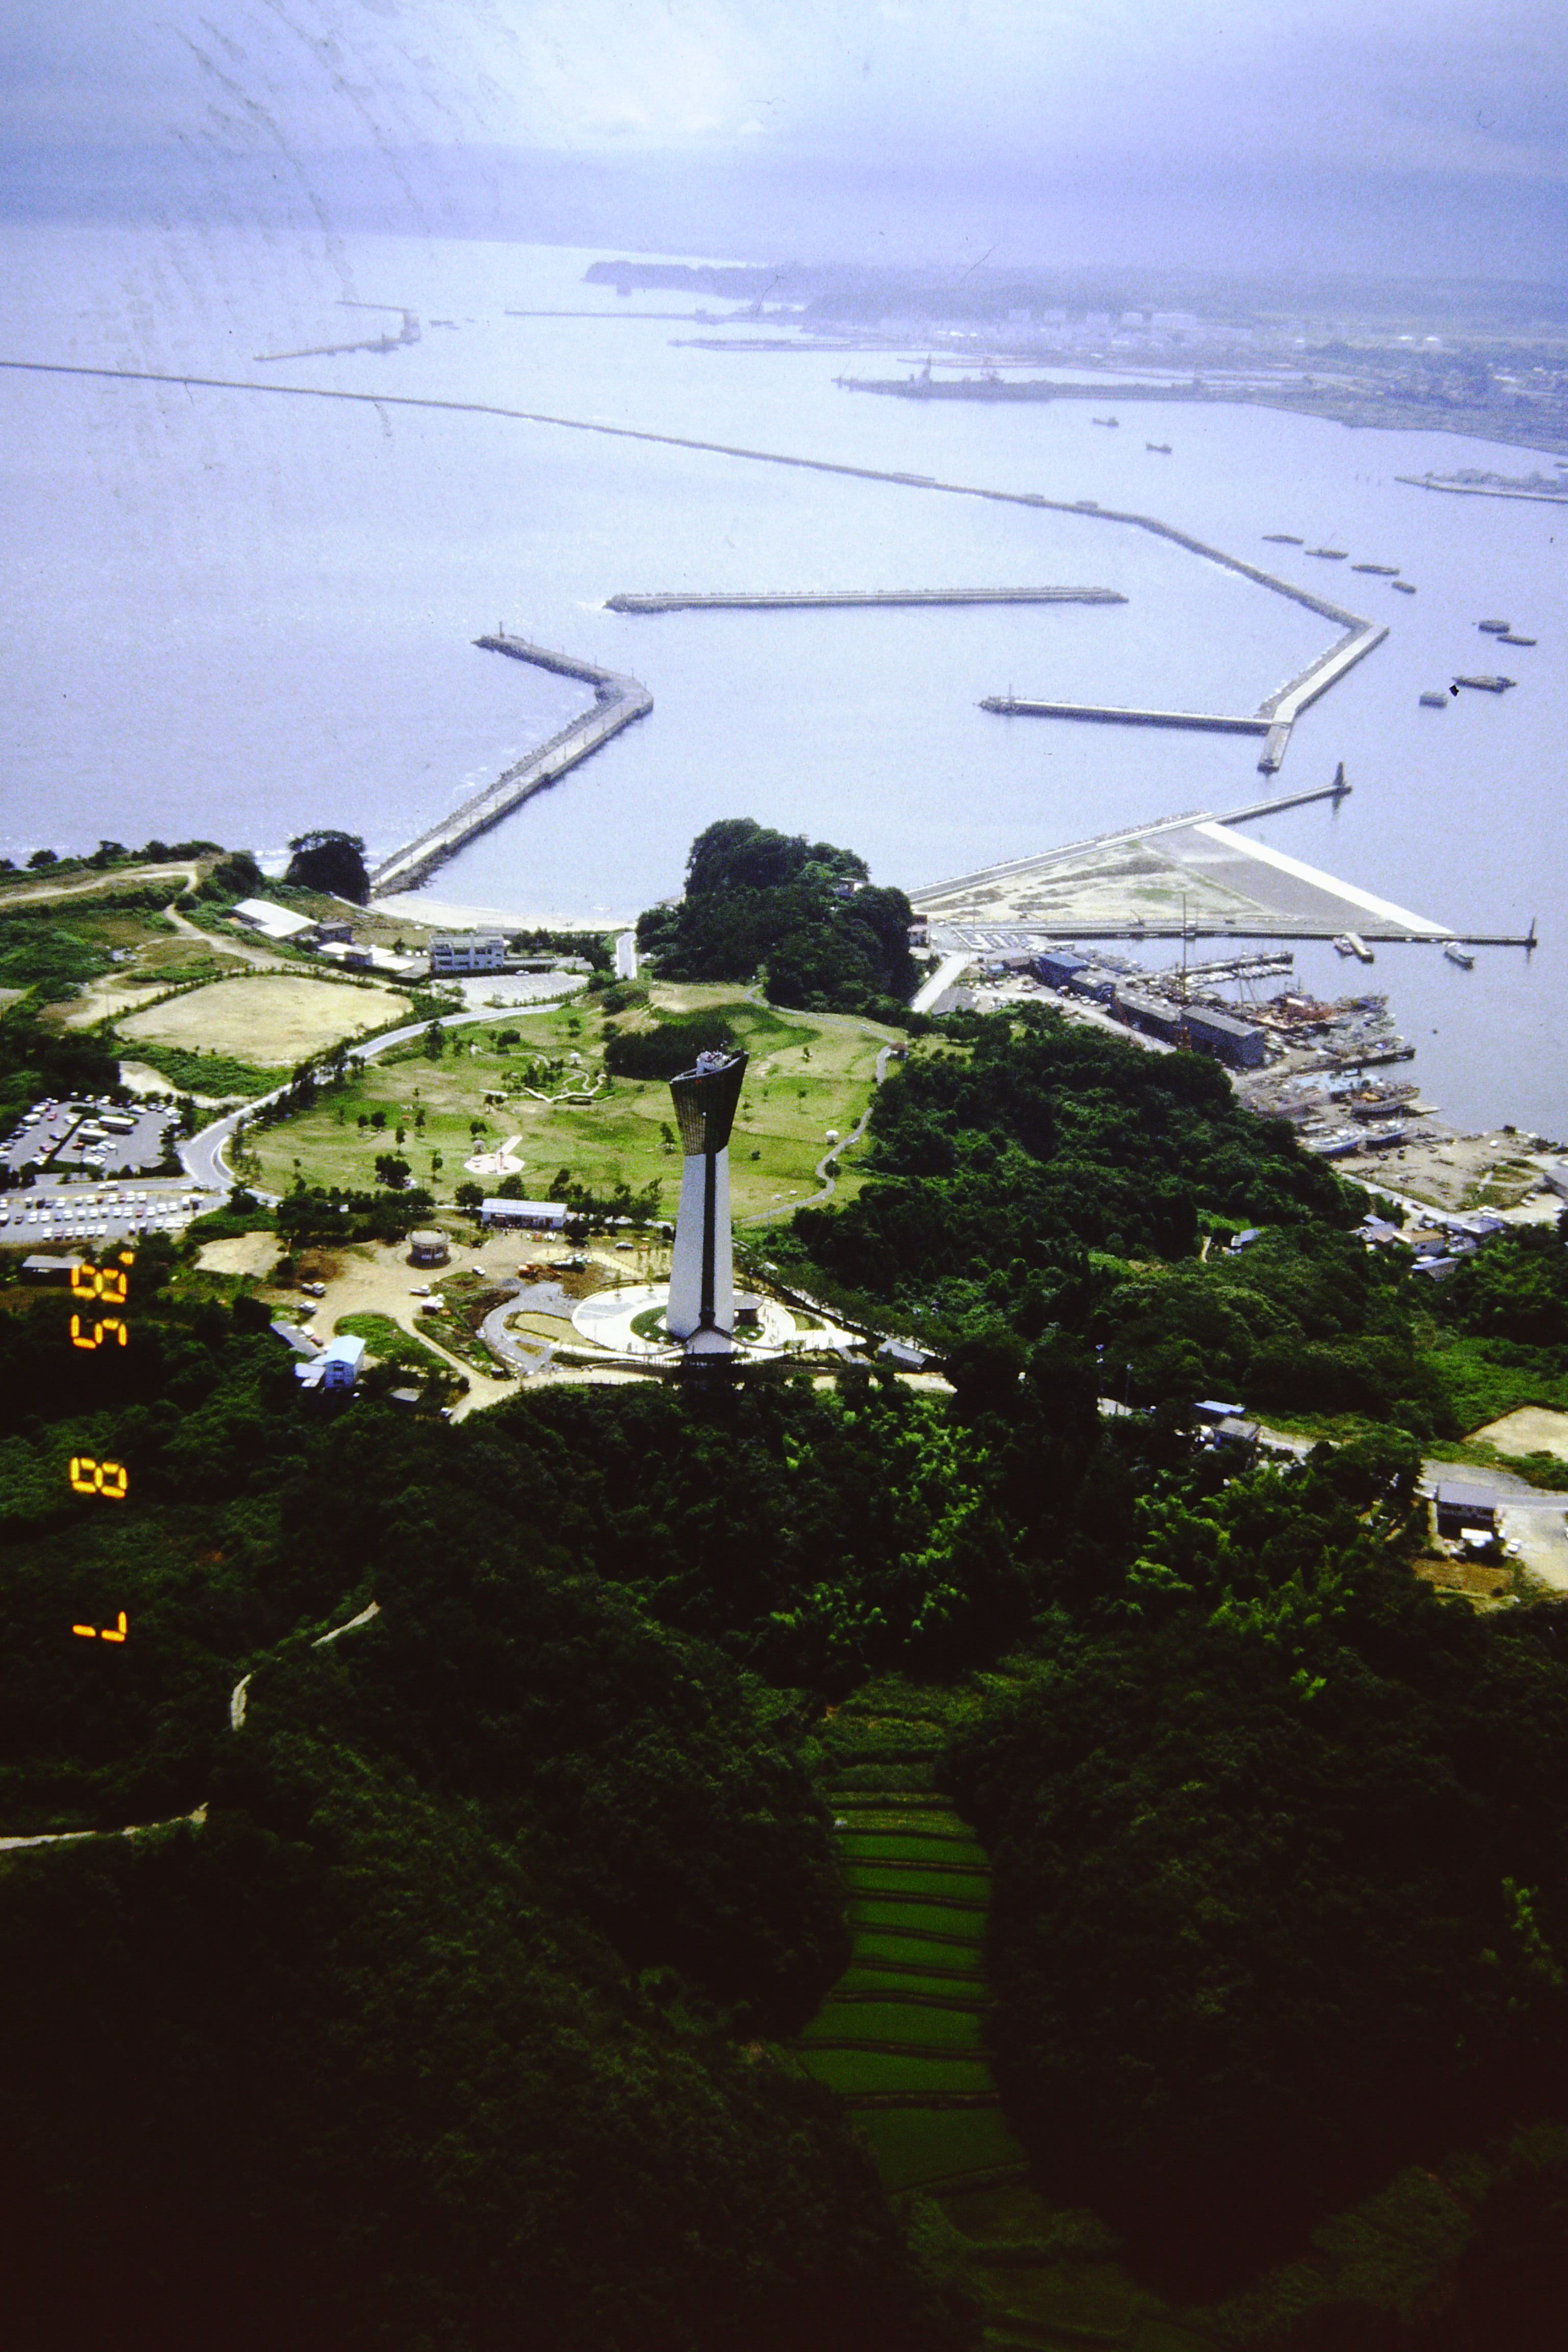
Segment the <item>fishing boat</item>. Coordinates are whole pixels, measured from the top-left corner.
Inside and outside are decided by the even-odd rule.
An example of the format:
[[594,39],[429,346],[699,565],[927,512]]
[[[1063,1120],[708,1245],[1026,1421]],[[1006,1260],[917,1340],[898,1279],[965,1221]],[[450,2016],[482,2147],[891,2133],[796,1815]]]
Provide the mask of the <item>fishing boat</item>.
[[1342,957],[1353,957],[1364,964],[1373,964],[1375,960],[1373,952],[1358,934],[1347,933],[1334,938],[1332,944]]
[[1172,445],[1145,442],[1146,451],[1158,454],[1172,454]]
[[1497,643],[1526,647],[1534,646],[1538,642],[1535,638],[1509,631],[1498,634]]
[[1398,592],[1407,594],[1414,594],[1417,593],[1415,585],[1401,579],[1396,578],[1390,581],[1390,586]]
[[1392,578],[1397,575],[1399,568],[1373,562],[1364,562],[1352,565],[1352,570],[1357,572]]
[[1103,426],[1114,428],[1119,425],[1119,420],[1115,415],[1102,417],[1095,416],[1090,420],[1094,425]]
[[1510,677],[1495,674],[1456,676],[1453,682],[1455,686],[1487,691],[1500,696],[1518,682]]
[[1448,706],[1451,698],[1449,694],[1442,690],[1428,690],[1421,693],[1418,698],[1421,706],[1433,709],[1446,709]]
[[1313,557],[1331,561],[1342,561],[1346,559],[1347,551],[1336,550],[1327,546],[1306,550],[1306,553]]
[[1507,633],[1510,627],[1510,623],[1505,619],[1488,618],[1479,621],[1476,625],[1479,632],[1500,635]]
[[1304,543],[1301,538],[1296,535],[1276,532],[1262,535],[1266,543],[1300,546]]
[[1474,956],[1455,943],[1445,944],[1444,954],[1447,960],[1458,968],[1467,971],[1473,970],[1475,961]]

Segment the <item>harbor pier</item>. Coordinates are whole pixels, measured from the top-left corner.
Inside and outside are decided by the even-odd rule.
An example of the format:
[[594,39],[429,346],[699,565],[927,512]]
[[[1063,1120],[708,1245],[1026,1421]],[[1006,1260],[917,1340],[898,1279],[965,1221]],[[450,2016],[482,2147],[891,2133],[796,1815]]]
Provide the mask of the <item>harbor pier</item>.
[[616,593],[605,600],[605,609],[619,613],[647,614],[691,610],[744,610],[921,606],[946,607],[1054,604],[1122,604],[1128,598],[1111,588],[1089,586],[1041,586],[1037,587],[799,592]]

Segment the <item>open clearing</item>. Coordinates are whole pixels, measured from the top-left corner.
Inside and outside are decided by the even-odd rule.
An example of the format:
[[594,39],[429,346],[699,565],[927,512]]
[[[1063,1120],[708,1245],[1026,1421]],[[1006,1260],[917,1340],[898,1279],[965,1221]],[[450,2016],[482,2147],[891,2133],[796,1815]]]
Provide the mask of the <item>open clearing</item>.
[[1568,1413],[1537,1407],[1522,1407],[1470,1433],[1470,1442],[1484,1442],[1506,1455],[1519,1456],[1542,1453],[1568,1462]]
[[265,1067],[284,1067],[361,1032],[409,1013],[408,999],[387,991],[373,991],[289,975],[228,978],[128,1017],[119,1024],[122,1036],[191,1051],[210,1049]]

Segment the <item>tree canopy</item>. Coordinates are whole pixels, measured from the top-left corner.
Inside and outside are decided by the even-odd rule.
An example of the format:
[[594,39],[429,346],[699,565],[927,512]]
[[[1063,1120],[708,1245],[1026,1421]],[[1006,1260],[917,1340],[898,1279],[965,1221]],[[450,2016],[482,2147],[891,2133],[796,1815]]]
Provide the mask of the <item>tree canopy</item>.
[[364,843],[362,837],[333,829],[324,828],[307,832],[291,839],[289,845],[293,854],[284,877],[288,884],[339,897],[363,906],[369,898],[370,884],[364,859]]

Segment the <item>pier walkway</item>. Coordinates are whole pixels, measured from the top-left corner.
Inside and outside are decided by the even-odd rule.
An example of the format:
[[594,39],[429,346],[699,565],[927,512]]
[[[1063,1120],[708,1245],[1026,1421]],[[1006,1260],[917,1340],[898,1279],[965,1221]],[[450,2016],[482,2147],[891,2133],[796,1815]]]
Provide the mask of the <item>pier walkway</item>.
[[504,633],[477,638],[478,646],[594,686],[595,706],[440,821],[381,861],[370,874],[372,900],[418,887],[452,854],[579,764],[621,730],[653,709],[653,697],[639,681]]

